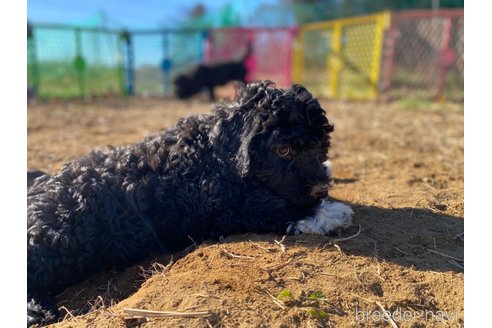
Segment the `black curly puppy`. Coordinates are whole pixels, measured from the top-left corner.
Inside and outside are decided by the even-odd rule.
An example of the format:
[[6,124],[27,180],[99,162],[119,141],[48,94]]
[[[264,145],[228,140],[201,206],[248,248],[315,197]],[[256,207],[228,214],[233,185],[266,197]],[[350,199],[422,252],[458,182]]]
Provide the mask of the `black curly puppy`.
[[193,116],[180,120],[175,127],[134,145],[93,152],[77,161],[66,164],[59,173],[37,179],[28,192],[28,221],[27,240],[28,262],[28,324],[53,322],[58,317],[53,297],[65,288],[108,266],[123,268],[156,252],[164,252],[184,247],[191,243],[238,233],[301,232],[324,234],[350,225],[352,211],[347,205],[326,201],[328,178],[324,164],[330,142],[329,135],[333,130],[317,100],[303,86],[295,85],[289,89],[278,89],[268,80],[241,87],[233,103],[217,107],[211,114]]
[[201,64],[195,67],[188,72],[178,76],[174,80],[174,90],[177,97],[181,99],[187,99],[200,92],[205,89],[208,91],[210,100],[213,101],[215,100],[214,88],[218,86],[224,85],[229,82],[234,81],[245,82],[247,74],[246,60],[250,55],[252,51],[251,45],[248,45],[246,53],[240,61],[233,61],[211,64]]

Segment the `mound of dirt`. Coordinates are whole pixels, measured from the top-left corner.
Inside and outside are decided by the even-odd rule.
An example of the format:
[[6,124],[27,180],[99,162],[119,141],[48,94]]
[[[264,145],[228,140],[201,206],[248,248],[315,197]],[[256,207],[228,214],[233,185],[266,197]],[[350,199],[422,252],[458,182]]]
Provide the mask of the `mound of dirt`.
[[[52,327],[278,327],[355,326],[366,327],[396,325],[400,327],[463,327],[464,314],[463,261],[464,233],[463,212],[463,110],[459,108],[407,110],[396,105],[325,103],[329,119],[336,124],[330,153],[334,166],[334,177],[330,196],[350,204],[355,212],[355,225],[341,237],[327,237],[307,235],[287,237],[268,235],[235,235],[222,241],[195,245],[179,253],[149,259],[121,272],[108,270],[68,289],[58,296],[61,311],[67,313],[66,319]],[[163,99],[103,99],[95,102],[58,102],[30,104],[28,111],[28,167],[54,172],[66,161],[74,159],[96,148],[133,142],[173,124],[178,117],[209,111],[211,105],[194,102],[179,102]],[[180,312],[169,318],[156,317],[155,311]],[[154,311],[142,317],[133,316],[129,309]],[[191,314],[198,317],[185,317],[183,313]]]

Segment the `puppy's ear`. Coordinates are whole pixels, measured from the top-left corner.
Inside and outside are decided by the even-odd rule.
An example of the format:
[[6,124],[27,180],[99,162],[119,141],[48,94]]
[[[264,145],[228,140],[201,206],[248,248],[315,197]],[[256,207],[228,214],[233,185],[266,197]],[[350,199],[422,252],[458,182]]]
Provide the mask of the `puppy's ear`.
[[250,170],[250,148],[252,139],[257,133],[259,122],[256,122],[253,115],[248,115],[248,113],[238,111],[226,112],[222,112],[219,110],[217,114],[224,117],[219,119],[213,128],[210,135],[210,142],[226,165],[233,164],[235,173],[242,177],[246,176]]
[[252,145],[254,141],[254,137],[258,135],[260,121],[258,117],[248,116],[250,117],[246,117],[243,127],[243,129],[240,140],[240,146],[236,155],[236,163],[239,174],[242,178],[249,174],[251,167],[251,157]]

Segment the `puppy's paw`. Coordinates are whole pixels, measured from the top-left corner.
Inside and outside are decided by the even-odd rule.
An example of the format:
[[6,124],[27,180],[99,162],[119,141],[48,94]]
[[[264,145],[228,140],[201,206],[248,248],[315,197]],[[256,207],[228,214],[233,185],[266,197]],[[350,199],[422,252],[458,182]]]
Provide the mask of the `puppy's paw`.
[[353,211],[349,206],[339,202],[330,202],[326,200],[322,200],[321,204],[314,210],[314,215],[308,216],[304,219],[298,221],[287,229],[291,231],[287,231],[296,235],[301,232],[314,234],[325,235],[335,231],[347,228],[352,224]]

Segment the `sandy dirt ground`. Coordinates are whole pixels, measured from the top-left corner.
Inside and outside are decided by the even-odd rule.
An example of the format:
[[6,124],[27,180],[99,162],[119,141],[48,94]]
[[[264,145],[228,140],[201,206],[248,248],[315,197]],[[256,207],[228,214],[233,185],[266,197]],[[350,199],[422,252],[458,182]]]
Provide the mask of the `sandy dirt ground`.
[[[234,235],[222,241],[192,246],[180,253],[152,257],[123,271],[108,270],[68,289],[58,296],[59,305],[66,316],[56,327],[402,327],[459,327],[464,325],[464,271],[463,110],[462,106],[411,108],[394,104],[322,102],[329,118],[335,125],[330,153],[335,168],[330,196],[353,206],[355,225],[341,236],[344,240],[308,235],[284,237],[277,235]],[[64,162],[74,160],[94,149],[131,143],[171,126],[180,117],[209,111],[213,105],[199,101],[181,102],[153,97],[83,101],[31,103],[28,107],[28,167],[53,172],[61,168]],[[177,316],[157,319],[153,314],[135,318],[126,308],[159,311],[193,312],[197,317]]]

